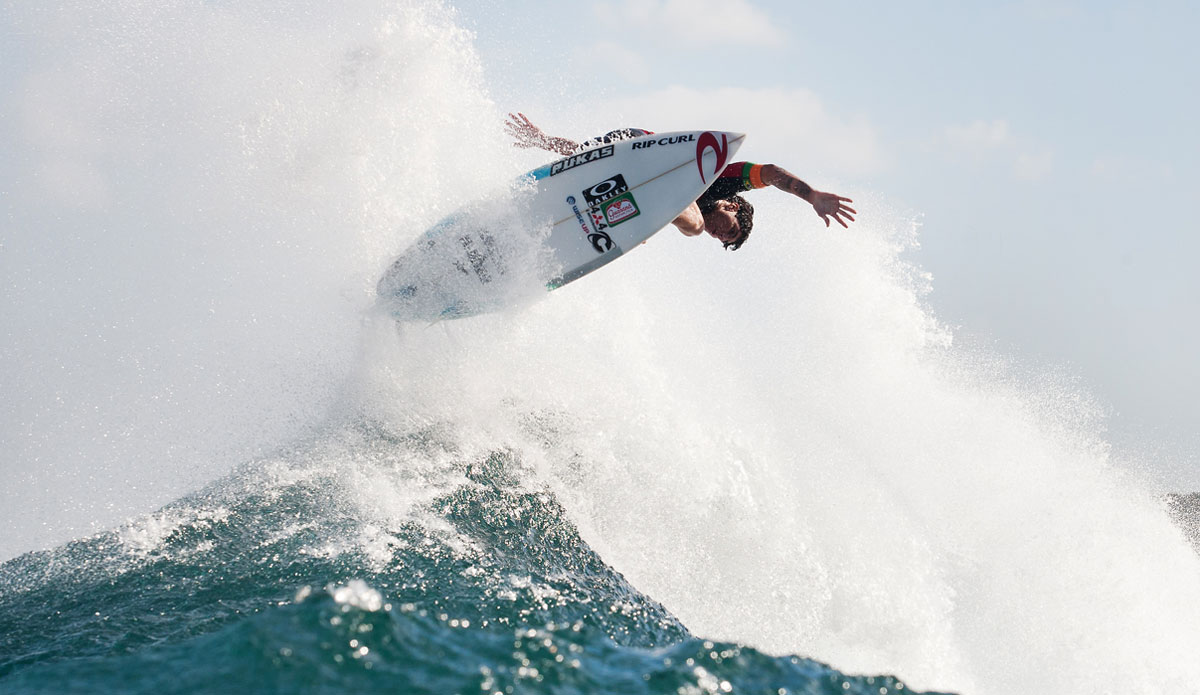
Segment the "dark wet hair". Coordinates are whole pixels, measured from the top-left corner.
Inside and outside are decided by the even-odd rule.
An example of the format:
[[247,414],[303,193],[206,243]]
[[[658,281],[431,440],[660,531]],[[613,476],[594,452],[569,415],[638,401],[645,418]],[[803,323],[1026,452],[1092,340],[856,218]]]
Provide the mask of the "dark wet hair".
[[754,210],[752,205],[739,195],[733,195],[727,199],[737,204],[738,208],[735,217],[739,224],[739,228],[741,233],[738,238],[733,241],[724,244],[724,248],[728,250],[735,251],[739,249],[749,236],[753,226],[753,220]]

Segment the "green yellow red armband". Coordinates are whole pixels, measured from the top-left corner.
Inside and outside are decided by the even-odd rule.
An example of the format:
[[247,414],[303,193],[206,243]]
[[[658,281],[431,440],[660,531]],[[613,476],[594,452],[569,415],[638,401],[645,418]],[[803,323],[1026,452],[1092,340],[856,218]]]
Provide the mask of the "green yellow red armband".
[[762,175],[763,165],[756,164],[749,162],[736,162],[728,165],[721,174],[721,178],[730,179],[740,179],[743,191],[767,186],[762,179]]
[[763,165],[755,164],[747,162],[744,174],[744,178],[751,188],[761,188],[766,186],[762,179],[762,173]]

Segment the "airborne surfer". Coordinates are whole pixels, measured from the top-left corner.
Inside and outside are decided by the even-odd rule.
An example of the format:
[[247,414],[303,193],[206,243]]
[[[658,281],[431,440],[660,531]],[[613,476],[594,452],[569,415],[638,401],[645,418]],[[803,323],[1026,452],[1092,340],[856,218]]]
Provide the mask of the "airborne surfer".
[[[736,250],[747,240],[753,225],[753,206],[738,194],[745,191],[772,186],[797,196],[811,204],[816,212],[829,227],[831,218],[846,228],[848,221],[853,221],[856,211],[847,205],[853,200],[831,193],[818,191],[777,165],[736,162],[726,166],[716,181],[672,222],[686,236],[696,236],[704,232],[722,242],[725,249]],[[535,125],[522,113],[510,114],[505,126],[511,136],[515,138],[514,146],[524,148],[538,148],[568,156],[606,143],[648,135],[653,131],[631,128],[615,130],[597,138],[578,143],[566,138],[550,136]]]

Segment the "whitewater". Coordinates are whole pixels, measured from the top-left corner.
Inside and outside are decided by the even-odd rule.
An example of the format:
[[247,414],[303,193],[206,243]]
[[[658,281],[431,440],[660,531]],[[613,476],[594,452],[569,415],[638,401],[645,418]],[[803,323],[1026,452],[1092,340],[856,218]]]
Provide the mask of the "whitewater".
[[[1156,486],[1106,444],[1104,408],[1070,377],[960,346],[927,305],[934,281],[910,260],[920,225],[879,193],[852,191],[860,222],[831,232],[793,202],[759,199],[754,236],[736,255],[667,230],[613,265],[524,307],[459,321],[399,326],[374,309],[374,285],[394,256],[439,218],[543,161],[512,149],[500,126],[511,104],[484,79],[487,63],[456,10],[436,2],[242,4],[117,0],[4,6],[0,97],[0,474],[0,692],[723,692],[1200,693],[1200,559],[1170,518]],[[624,124],[668,131],[739,124],[612,122],[601,113],[566,124],[578,139]]]

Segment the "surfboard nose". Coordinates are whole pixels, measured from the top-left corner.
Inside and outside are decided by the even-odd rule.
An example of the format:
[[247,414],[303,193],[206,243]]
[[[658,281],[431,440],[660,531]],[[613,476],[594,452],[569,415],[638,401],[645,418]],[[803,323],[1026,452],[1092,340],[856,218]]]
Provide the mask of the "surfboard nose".
[[727,165],[733,162],[733,156],[744,141],[746,134],[728,131],[703,131],[696,139],[696,163],[702,182],[711,183],[716,180]]

